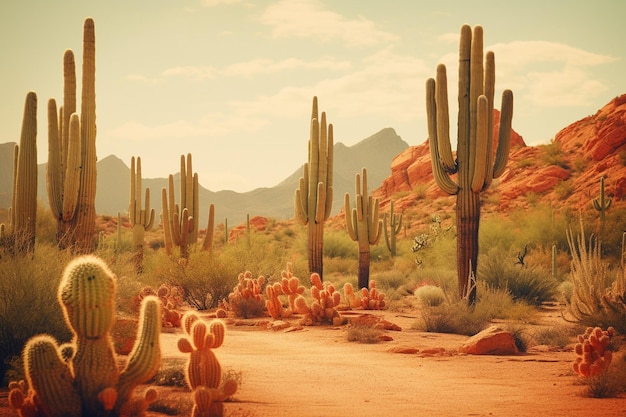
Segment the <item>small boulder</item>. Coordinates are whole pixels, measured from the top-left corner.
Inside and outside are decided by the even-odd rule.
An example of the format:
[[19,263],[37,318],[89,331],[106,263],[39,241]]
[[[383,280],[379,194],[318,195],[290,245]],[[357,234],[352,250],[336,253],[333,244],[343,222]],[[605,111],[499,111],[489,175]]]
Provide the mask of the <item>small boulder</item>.
[[460,353],[476,355],[511,355],[519,353],[513,335],[509,332],[502,329],[497,326],[490,326],[490,327],[478,333],[470,338],[458,349]]

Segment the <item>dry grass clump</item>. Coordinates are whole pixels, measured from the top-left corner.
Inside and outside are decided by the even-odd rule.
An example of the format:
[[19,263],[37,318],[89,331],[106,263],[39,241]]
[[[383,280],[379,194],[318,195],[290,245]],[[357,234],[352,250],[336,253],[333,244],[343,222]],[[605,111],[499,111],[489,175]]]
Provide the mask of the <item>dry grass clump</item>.
[[380,337],[383,333],[383,330],[370,326],[356,325],[348,328],[346,335],[348,341],[352,342],[356,342],[366,344],[375,344],[381,341]]

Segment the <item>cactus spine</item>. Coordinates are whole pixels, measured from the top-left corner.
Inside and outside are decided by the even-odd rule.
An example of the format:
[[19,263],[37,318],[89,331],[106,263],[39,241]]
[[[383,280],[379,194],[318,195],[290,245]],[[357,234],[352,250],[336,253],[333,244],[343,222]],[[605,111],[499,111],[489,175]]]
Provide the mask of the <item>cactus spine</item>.
[[600,179],[600,196],[592,200],[593,207],[600,213],[600,228],[601,234],[604,229],[605,222],[606,218],[606,212],[610,207],[612,202],[612,198],[606,197],[605,192],[605,179],[603,175]]
[[17,164],[14,168],[14,185],[12,210],[13,224],[14,249],[16,253],[32,252],[34,250],[37,207],[37,149],[36,145],[37,127],[37,95],[31,91],[26,96],[20,142],[17,148]]
[[370,245],[377,245],[382,234],[383,222],[379,218],[379,199],[368,196],[367,177],[367,173],[366,168],[362,168],[362,188],[361,186],[361,176],[357,173],[356,178],[355,208],[351,210],[349,193],[345,193],[345,217],[348,234],[353,240],[358,242],[359,259],[358,282],[359,288],[368,288],[369,284]]
[[396,242],[397,240],[396,235],[400,232],[402,225],[402,214],[398,215],[394,212],[394,203],[392,199],[390,202],[389,225],[389,231],[388,228],[388,216],[386,212],[383,218],[383,228],[385,239],[386,244],[389,251],[392,257],[394,257],[397,255]]
[[87,18],[84,23],[81,109],[80,118],[76,112],[76,80],[74,56],[72,50],[66,50],[64,56],[64,102],[58,116],[54,99],[48,101],[48,131],[49,153],[47,172],[47,190],[50,207],[53,215],[57,220],[57,243],[61,248],[72,247],[76,252],[87,253],[93,251],[95,227],[96,152],[95,91],[95,33],[93,19]]
[[131,157],[130,182],[130,188],[129,217],[132,227],[133,239],[133,245],[135,252],[135,265],[138,273],[143,272],[143,263],[144,241],[145,232],[152,228],[154,223],[155,213],[154,209],[150,209],[150,189],[146,187],[145,196],[145,205],[142,209],[141,197],[142,191],[141,157]]
[[303,175],[299,181],[299,188],[295,191],[294,200],[295,218],[304,225],[308,225],[308,251],[309,269],[311,273],[318,273],[323,279],[323,243],[324,223],[330,215],[332,207],[333,191],[333,125],[326,123],[326,112],[321,112],[321,120],[318,116],[318,107],[317,96],[313,100],[310,124],[310,136],[308,144],[308,162],[304,164]]
[[[147,297],[143,300],[140,313],[140,324],[136,341],[125,368],[119,372],[110,332],[114,324],[117,282],[115,277],[101,259],[88,255],[76,258],[67,265],[61,279],[58,294],[66,322],[74,336],[70,344],[59,347],[51,336],[37,336],[28,343],[24,352],[28,387],[20,388],[21,384],[13,384],[10,395],[13,399],[11,406],[20,409],[22,414],[32,410],[36,415],[109,416],[128,415],[125,410],[134,408],[139,400],[131,399],[132,392],[137,385],[147,381],[156,373],[160,364],[160,301],[155,297]],[[61,359],[68,349],[71,353],[67,362]]]
[[[458,97],[459,105],[456,161],[452,156],[449,134],[449,124],[446,67],[442,64],[438,65],[436,79],[429,79],[426,84],[426,97],[429,139],[433,173],[439,187],[448,194],[456,195],[457,229],[457,262],[459,295],[472,304],[476,301],[475,288],[469,287],[469,277],[476,274],[478,254],[478,233],[480,218],[480,192],[490,186],[493,178],[499,177],[505,169],[510,147],[511,124],[513,109],[513,96],[511,90],[505,90],[502,95],[501,120],[495,162],[493,156],[493,102],[495,82],[495,61],[493,52],[487,52],[483,65],[483,31],[481,26],[476,26],[473,31],[469,25],[463,25],[461,29],[459,63],[459,86]],[[454,182],[449,176],[458,172],[458,182]]]

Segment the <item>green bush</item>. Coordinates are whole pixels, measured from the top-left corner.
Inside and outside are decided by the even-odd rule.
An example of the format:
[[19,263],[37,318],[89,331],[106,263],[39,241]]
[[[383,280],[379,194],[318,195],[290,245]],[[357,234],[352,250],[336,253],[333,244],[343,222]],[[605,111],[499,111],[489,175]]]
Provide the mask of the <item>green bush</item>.
[[0,375],[4,376],[11,361],[20,354],[24,345],[28,339],[37,334],[46,333],[52,335],[61,343],[69,341],[71,334],[65,323],[60,305],[57,299],[58,285],[64,268],[71,258],[70,252],[59,252],[56,247],[48,244],[37,244],[34,253],[21,256],[0,255]]
[[557,293],[558,282],[552,277],[550,272],[544,268],[534,265],[530,266],[516,265],[514,261],[514,257],[509,255],[503,250],[496,248],[492,248],[488,254],[481,256],[478,265],[478,278],[486,283],[489,287],[508,290],[514,300],[523,300],[530,304],[537,305],[554,300]]
[[415,291],[414,294],[421,306],[426,307],[436,307],[442,304],[446,301],[446,297],[443,289],[437,286],[431,285],[426,285],[418,287]]

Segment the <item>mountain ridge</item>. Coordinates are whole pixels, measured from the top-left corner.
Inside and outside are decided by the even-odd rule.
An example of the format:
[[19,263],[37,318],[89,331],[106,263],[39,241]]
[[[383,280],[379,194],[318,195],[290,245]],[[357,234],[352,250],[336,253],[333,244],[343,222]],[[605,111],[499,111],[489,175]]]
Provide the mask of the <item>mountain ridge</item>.
[[[200,217],[199,228],[207,227],[209,204],[215,204],[215,223],[222,223],[226,218],[231,226],[245,221],[247,215],[287,219],[293,217],[293,196],[302,175],[304,161],[301,166],[274,187],[261,187],[245,192],[237,192],[229,190],[212,191],[200,185],[199,190]],[[338,142],[334,146],[335,153],[333,210],[331,214],[336,215],[341,209],[345,192],[354,193],[354,175],[366,166],[372,189],[379,186],[390,173],[390,164],[394,157],[409,146],[392,128],[387,127],[351,146]],[[113,216],[127,211],[130,191],[130,168],[124,161],[111,153],[97,162],[96,206],[97,214]],[[0,207],[8,208],[11,204],[13,153],[14,143],[0,144]],[[159,177],[155,178],[142,178],[142,187],[151,189],[150,203],[159,217],[161,211],[161,188],[167,188],[168,178]],[[48,207],[45,179],[46,164],[38,164],[38,198]],[[175,193],[178,201],[180,196],[179,185],[179,173],[174,173]]]

